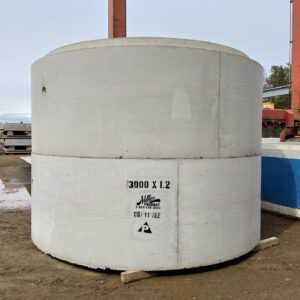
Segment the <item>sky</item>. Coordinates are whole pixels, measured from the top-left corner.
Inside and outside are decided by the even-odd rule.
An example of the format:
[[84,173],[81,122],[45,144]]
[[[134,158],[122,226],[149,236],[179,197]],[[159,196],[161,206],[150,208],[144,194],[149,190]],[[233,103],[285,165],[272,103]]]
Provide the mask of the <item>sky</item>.
[[[283,65],[289,62],[290,18],[290,11],[289,0],[158,0],[127,0],[127,33],[129,37],[143,36],[184,38],[215,42],[239,49],[258,62],[269,72],[271,65]],[[0,114],[9,113],[30,114],[31,82],[30,68],[32,63],[57,47],[86,40],[107,38],[107,0],[0,0]]]

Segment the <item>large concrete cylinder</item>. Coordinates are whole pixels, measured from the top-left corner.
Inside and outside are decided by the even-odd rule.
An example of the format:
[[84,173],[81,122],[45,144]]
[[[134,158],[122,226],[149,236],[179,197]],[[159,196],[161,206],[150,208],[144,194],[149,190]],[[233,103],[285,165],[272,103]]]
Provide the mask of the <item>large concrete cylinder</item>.
[[93,268],[160,270],[181,269],[215,264],[241,256],[254,248],[260,237],[260,167],[261,107],[263,72],[262,67],[237,50],[212,43],[174,39],[128,38],[85,42],[60,48],[34,63],[32,67],[33,170],[32,213],[32,240],[41,250],[63,260]]

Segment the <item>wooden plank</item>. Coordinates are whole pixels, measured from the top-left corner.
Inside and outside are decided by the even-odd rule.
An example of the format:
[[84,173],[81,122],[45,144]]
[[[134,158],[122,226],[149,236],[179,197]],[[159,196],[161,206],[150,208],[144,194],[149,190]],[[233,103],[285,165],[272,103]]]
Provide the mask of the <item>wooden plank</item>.
[[30,196],[31,194],[31,184],[25,184],[25,187],[27,191],[29,194]]
[[32,157],[30,156],[21,156],[20,159],[21,159],[27,163],[31,165],[32,159]]
[[[125,284],[153,277],[158,275],[160,273],[158,272],[135,271],[127,271],[125,272],[121,272],[121,281],[124,285]],[[253,252],[262,250],[279,244],[279,239],[275,237],[270,237],[272,238],[265,239],[260,241],[257,245],[252,251]]]
[[256,247],[252,250],[253,252],[265,249],[279,244],[279,239],[275,237],[270,237],[272,238],[265,239],[260,241]]
[[121,272],[121,281],[124,285],[125,284],[137,281],[144,279],[150,278],[158,275],[160,273],[156,272],[152,272],[138,271],[124,271],[126,272]]

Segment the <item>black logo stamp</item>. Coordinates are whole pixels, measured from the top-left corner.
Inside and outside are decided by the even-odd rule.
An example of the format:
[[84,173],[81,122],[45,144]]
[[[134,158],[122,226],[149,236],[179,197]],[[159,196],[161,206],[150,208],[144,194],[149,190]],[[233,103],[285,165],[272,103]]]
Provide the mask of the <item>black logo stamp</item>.
[[140,232],[146,233],[148,234],[152,234],[152,232],[147,222],[145,222],[143,226],[142,224],[142,227],[137,231]]
[[161,200],[154,197],[149,194],[147,195],[142,195],[140,201],[136,203],[136,208],[139,209],[159,209],[161,208],[160,203],[161,205]]

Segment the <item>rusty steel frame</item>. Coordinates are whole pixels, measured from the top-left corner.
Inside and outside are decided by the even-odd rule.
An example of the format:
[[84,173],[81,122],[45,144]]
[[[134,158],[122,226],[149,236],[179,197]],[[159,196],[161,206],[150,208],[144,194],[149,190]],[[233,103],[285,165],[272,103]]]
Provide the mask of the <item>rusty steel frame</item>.
[[291,97],[292,95],[291,104],[291,109],[299,111],[300,109],[300,0],[291,0],[292,10],[292,38],[291,42],[292,46],[292,57],[291,80]]
[[126,0],[108,0],[108,34],[109,38],[119,38],[126,37],[127,33],[126,18]]
[[266,126],[267,120],[272,120],[285,121],[285,129],[281,132],[280,137],[280,141],[285,141],[288,137],[299,136],[300,134],[300,0],[290,0],[291,5],[292,17],[291,27],[292,33],[291,46],[292,44],[292,53],[291,76],[291,109],[287,110],[277,109],[272,110],[268,109],[263,109],[263,125]]

